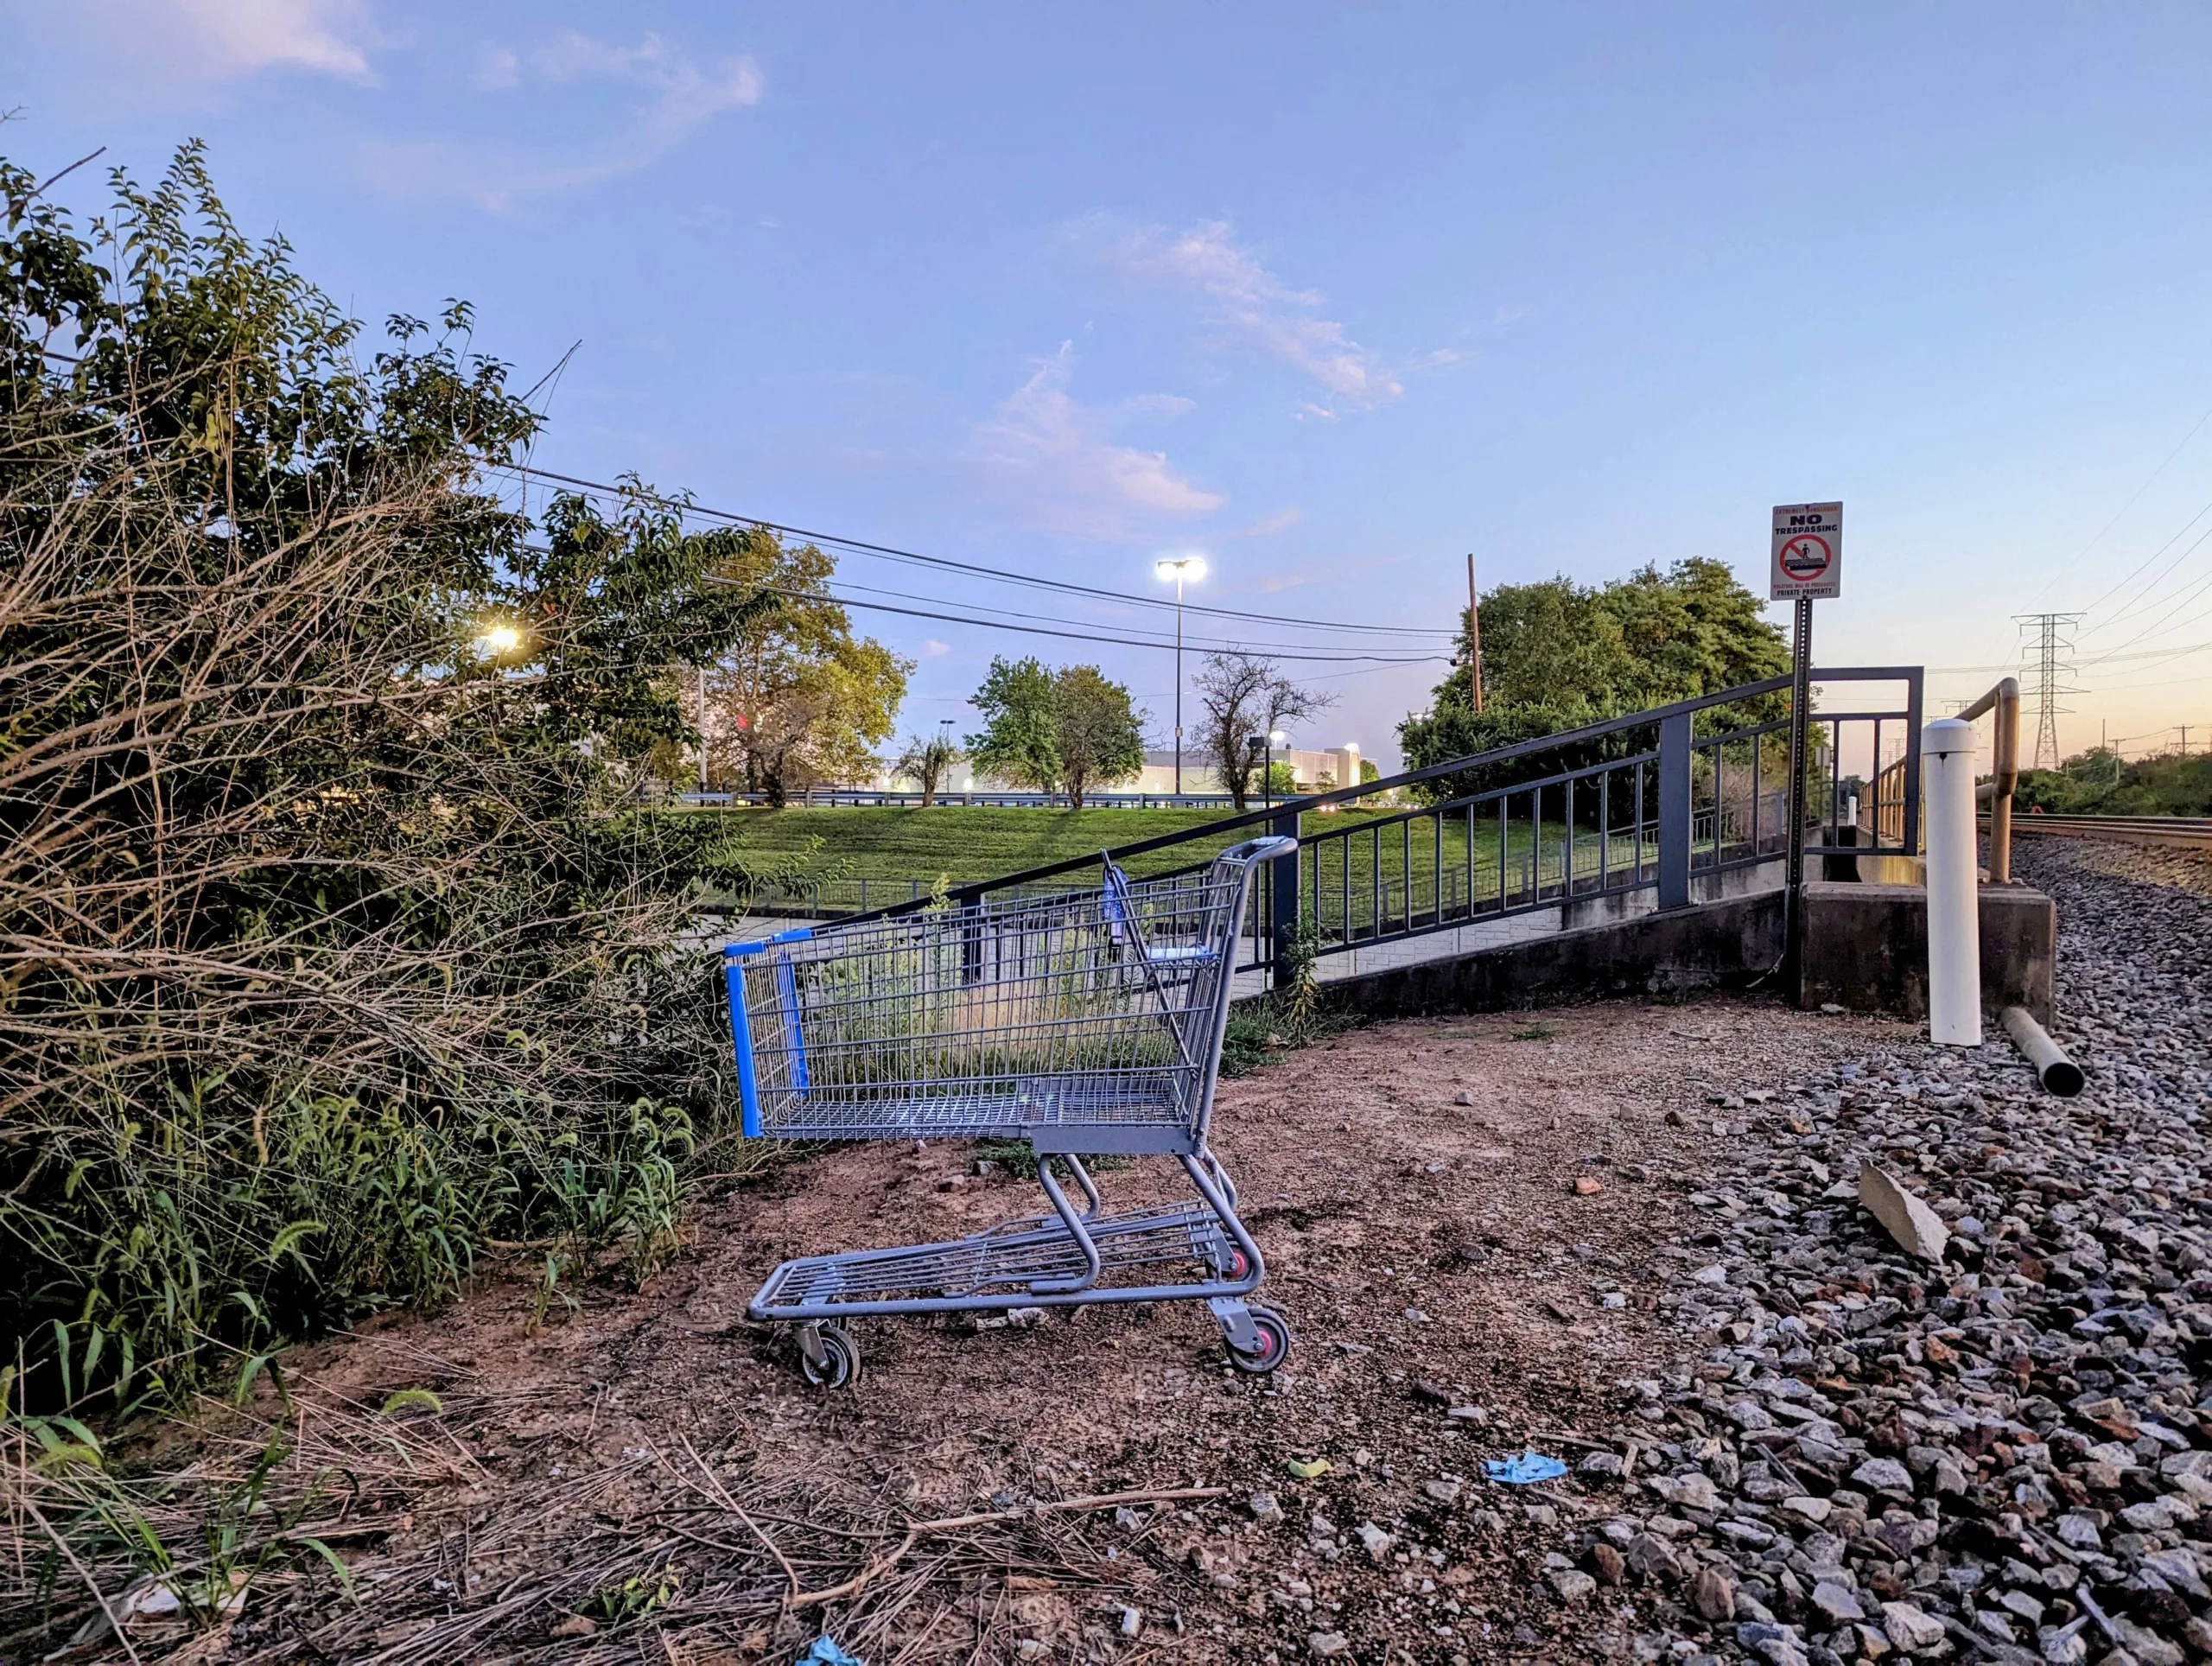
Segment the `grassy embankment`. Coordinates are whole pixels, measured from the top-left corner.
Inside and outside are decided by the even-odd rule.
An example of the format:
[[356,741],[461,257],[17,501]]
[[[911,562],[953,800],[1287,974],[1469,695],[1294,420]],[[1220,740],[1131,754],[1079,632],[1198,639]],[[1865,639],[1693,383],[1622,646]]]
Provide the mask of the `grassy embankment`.
[[[994,878],[1224,820],[1222,812],[1182,811],[991,809],[948,805],[931,809],[804,808],[684,812],[742,816],[746,848],[773,859],[803,859],[809,876],[790,900],[830,908],[878,906],[927,893],[941,881],[946,887]],[[1354,836],[1307,855],[1306,883],[1318,894],[1323,937],[1338,936],[1348,919],[1355,932],[1368,931],[1378,909],[1387,919],[1402,915],[1408,892],[1415,916],[1434,906],[1440,873],[1447,911],[1457,907],[1471,884],[1478,899],[1496,898],[1501,887],[1496,818],[1482,817],[1471,831],[1464,822],[1418,820],[1403,831],[1387,811],[1351,811],[1307,818],[1306,833],[1351,831]],[[1133,858],[1125,865],[1138,877],[1188,865],[1262,829],[1249,825]],[[1517,896],[1531,881],[1532,829],[1523,815],[1508,827],[1506,889]],[[1545,822],[1536,875],[1547,887],[1560,881],[1565,868],[1565,828],[1557,820]],[[1578,877],[1595,872],[1599,843],[1594,831],[1578,829],[1574,857]],[[1615,836],[1610,862],[1617,868],[1634,862],[1632,841]],[[1067,881],[1080,885],[1086,876],[1077,869]]]

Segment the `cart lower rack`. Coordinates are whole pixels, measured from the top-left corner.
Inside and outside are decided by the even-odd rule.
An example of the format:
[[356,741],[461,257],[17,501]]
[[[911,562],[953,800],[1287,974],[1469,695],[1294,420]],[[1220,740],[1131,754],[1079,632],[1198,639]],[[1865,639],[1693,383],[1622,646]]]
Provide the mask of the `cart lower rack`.
[[[1236,1213],[1236,1190],[1206,1143],[1232,976],[1253,866],[1295,853],[1295,842],[1271,836],[1234,846],[1202,873],[1134,882],[1108,861],[1099,891],[999,905],[973,904],[731,945],[725,960],[746,1133],[750,1136],[810,1139],[1018,1138],[1031,1144],[1050,1211],[956,1241],[802,1257],[778,1267],[748,1306],[753,1318],[793,1322],[809,1380],[838,1387],[856,1375],[860,1357],[842,1319],[1177,1299],[1205,1300],[1239,1369],[1270,1372],[1287,1357],[1291,1335],[1281,1316],[1247,1300],[1265,1277],[1260,1252]],[[1197,1196],[1188,1203],[1109,1213],[1081,1156],[1102,1153],[1175,1154]],[[1077,1182],[1084,1207],[1071,1204],[1055,1170]]]

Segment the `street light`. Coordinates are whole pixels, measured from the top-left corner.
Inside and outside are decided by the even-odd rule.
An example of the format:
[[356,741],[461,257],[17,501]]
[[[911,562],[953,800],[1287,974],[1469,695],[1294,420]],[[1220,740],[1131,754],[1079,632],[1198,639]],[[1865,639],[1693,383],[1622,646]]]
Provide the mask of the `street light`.
[[1181,712],[1184,587],[1186,582],[1202,579],[1207,568],[1202,556],[1192,555],[1179,558],[1160,558],[1156,563],[1156,575],[1164,581],[1172,578],[1176,586],[1176,649],[1174,751],[1174,792],[1179,800],[1182,794],[1181,753],[1184,730]]
[[1265,738],[1265,749],[1263,753],[1263,804],[1268,808],[1272,808],[1272,749],[1285,746],[1287,739],[1287,734],[1279,728],[1269,732]]

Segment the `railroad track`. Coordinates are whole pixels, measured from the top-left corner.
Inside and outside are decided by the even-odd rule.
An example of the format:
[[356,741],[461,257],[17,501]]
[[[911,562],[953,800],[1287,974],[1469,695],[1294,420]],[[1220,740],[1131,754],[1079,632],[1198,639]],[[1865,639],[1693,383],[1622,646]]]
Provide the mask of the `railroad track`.
[[2114,842],[2212,850],[2212,817],[2138,816],[2131,817],[2025,815],[2016,811],[2011,822],[2014,837],[2027,834],[2094,838]]

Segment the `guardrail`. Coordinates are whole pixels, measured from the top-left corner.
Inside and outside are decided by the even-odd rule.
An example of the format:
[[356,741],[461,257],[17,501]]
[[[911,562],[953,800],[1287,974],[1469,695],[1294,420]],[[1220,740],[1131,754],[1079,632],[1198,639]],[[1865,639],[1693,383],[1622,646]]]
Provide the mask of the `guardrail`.
[[[1700,716],[1789,691],[1787,675],[1338,790],[1210,821],[1202,827],[1134,842],[1103,853],[1117,862],[1261,826],[1300,841],[1300,852],[1267,863],[1248,917],[1251,957],[1237,970],[1273,967],[1279,981],[1291,975],[1301,940],[1327,956],[1573,902],[1649,890],[1662,911],[1690,904],[1694,875],[1719,875],[1783,858],[1789,850],[1787,715],[1699,736]],[[1918,666],[1820,670],[1815,684],[1904,683],[1902,707],[1808,715],[1806,855],[1906,855],[1919,845],[1918,751],[1923,677]],[[1885,725],[1904,724],[1907,752],[1893,806],[1877,786],[1877,820],[1894,811],[1895,839],[1845,843],[1845,733],[1871,726],[1875,759]],[[957,907],[1093,868],[1100,858],[1081,856],[987,881],[948,887],[943,899],[908,900],[854,918],[890,918],[935,905]],[[1304,817],[1400,789],[1448,792],[1440,801],[1306,830]],[[1486,777],[1497,784],[1450,794],[1453,777]]]

